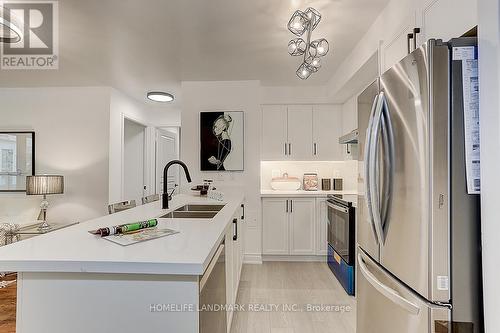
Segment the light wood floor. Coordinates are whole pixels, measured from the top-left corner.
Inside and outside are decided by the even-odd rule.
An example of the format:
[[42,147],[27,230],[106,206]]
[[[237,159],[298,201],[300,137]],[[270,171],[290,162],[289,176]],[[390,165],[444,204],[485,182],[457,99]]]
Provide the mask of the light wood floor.
[[342,305],[351,307],[351,312],[286,312],[282,311],[260,312],[239,311],[234,314],[231,333],[355,333],[355,299],[347,295],[325,263],[266,262],[261,265],[244,265],[237,299],[237,303],[248,307],[249,304],[298,304],[302,308],[307,304]]

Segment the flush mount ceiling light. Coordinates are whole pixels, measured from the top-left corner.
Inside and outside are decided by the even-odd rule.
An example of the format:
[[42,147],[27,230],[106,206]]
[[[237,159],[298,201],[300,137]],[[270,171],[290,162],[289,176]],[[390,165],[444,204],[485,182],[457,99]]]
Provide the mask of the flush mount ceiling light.
[[148,92],[147,94],[147,98],[150,100],[157,102],[169,102],[174,100],[174,96],[172,94],[164,92],[160,92],[157,91],[153,92]]
[[10,12],[4,7],[0,6],[0,43],[16,43],[21,41],[23,34],[21,28],[22,24],[16,17],[12,16]]
[[[303,56],[303,60],[296,72],[297,76],[305,81],[312,73],[317,72],[321,66],[321,57],[325,56],[329,50],[329,45],[327,40],[323,38],[311,41],[312,32],[318,25],[321,20],[321,15],[316,9],[309,7],[304,11],[296,10],[293,14],[287,25],[288,30],[298,37],[298,38],[292,39],[288,44],[288,53],[292,56]],[[300,38],[306,32],[306,40]]]

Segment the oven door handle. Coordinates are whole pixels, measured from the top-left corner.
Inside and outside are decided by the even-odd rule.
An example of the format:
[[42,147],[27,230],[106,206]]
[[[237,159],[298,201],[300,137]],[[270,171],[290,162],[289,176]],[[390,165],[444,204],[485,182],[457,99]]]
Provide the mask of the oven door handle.
[[327,202],[327,206],[338,211],[340,211],[344,213],[349,213],[349,209],[332,203],[328,201]]
[[212,272],[220,257],[223,251],[224,251],[225,245],[223,242],[222,245],[221,243],[216,251],[216,252],[205,271],[203,275],[200,279],[199,285],[200,287],[200,293],[204,288],[208,280],[211,276]]

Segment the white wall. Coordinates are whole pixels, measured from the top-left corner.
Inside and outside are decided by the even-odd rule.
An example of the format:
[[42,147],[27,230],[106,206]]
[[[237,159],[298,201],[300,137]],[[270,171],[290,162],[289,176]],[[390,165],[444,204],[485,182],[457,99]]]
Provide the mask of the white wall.
[[180,111],[166,107],[153,107],[148,104],[140,103],[132,99],[115,89],[111,89],[109,120],[110,124],[109,133],[109,203],[116,202],[129,199],[125,196],[124,187],[124,119],[127,118],[145,126],[146,126],[145,151],[145,176],[146,194],[154,194],[155,178],[154,153],[155,127],[180,126]]
[[129,200],[136,200],[136,204],[140,204],[141,199],[144,195],[143,187],[145,182],[144,172],[145,156],[145,126],[139,124],[125,118],[124,127],[124,196]]
[[[145,153],[148,160],[154,161],[154,128],[162,126],[180,126],[180,110],[143,104],[131,99],[114,89],[107,87],[56,87],[52,88],[8,88],[0,89],[0,130],[33,129],[36,133],[36,172],[60,174],[65,176],[65,194],[50,196],[49,220],[62,223],[87,220],[107,213],[108,202],[122,200],[123,150],[123,123],[126,116],[147,125],[147,136],[149,151]],[[39,209],[40,198],[36,196],[28,197],[24,194],[0,194],[0,222],[12,222],[25,224],[35,222]],[[154,162],[147,171],[154,192]]]
[[497,0],[480,0],[479,5],[479,62],[481,129],[481,199],[483,259],[485,323],[486,333],[495,333],[500,332],[500,316],[498,315],[500,307],[500,267],[499,263],[500,243],[500,206],[497,201],[500,196],[500,176],[498,170],[500,163],[500,34],[500,7]]
[[[182,103],[181,158],[188,165],[194,184],[206,179],[215,179],[215,186],[239,186],[245,191],[246,199],[246,254],[255,254],[260,255],[261,249],[260,190],[259,186],[260,168],[260,137],[261,111],[260,86],[258,81],[213,81],[209,82],[182,82]],[[243,110],[245,114],[245,147],[244,157],[245,163],[243,172],[201,172],[199,156],[200,152],[199,135],[199,112],[204,111],[223,111],[237,110]],[[181,180],[185,179],[182,174]]]
[[[48,212],[49,222],[62,223],[85,220],[106,214],[108,193],[109,88],[92,87],[60,88],[30,88],[0,89],[0,129],[33,129],[36,133],[36,173],[62,174],[65,178],[65,194],[49,196],[50,207]],[[0,194],[0,221],[24,224],[34,223],[38,214],[41,197],[35,196],[28,196],[24,194]]]

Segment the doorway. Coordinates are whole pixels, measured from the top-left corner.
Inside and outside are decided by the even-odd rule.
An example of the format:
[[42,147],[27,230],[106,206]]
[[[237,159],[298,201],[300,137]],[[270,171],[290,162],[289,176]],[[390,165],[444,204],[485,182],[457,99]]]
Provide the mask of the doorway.
[[[180,127],[164,127],[157,129],[156,148],[156,193],[160,194],[163,193],[163,171],[166,164],[170,161],[175,159],[179,159],[179,150],[180,144],[179,140],[180,136]],[[179,192],[179,188],[174,186],[180,185],[180,170],[178,165],[173,165],[169,170],[167,181],[167,192],[176,194]]]
[[143,125],[126,118],[124,120],[124,143],[123,186],[123,195],[125,200],[136,200],[137,204],[141,202],[141,198],[145,195],[145,134],[146,127]]

